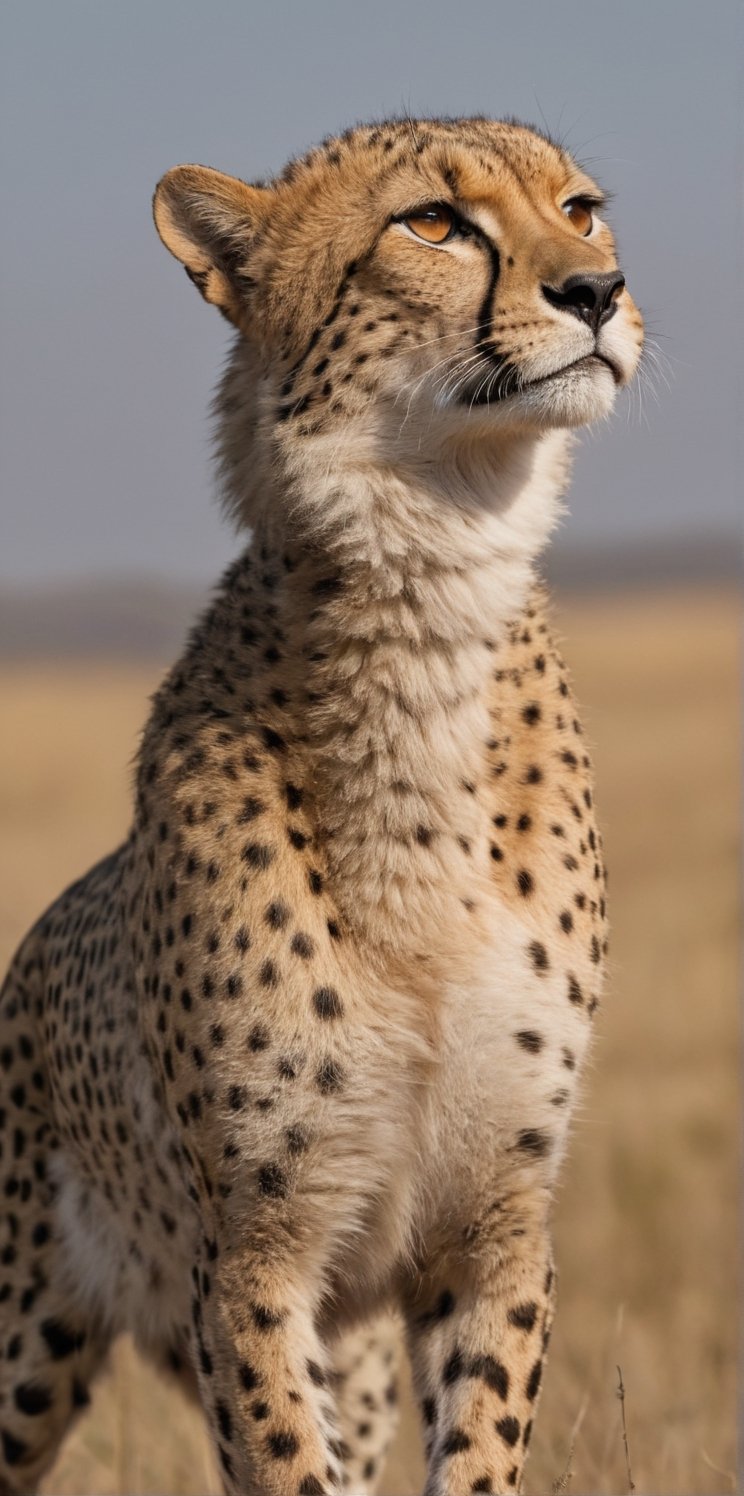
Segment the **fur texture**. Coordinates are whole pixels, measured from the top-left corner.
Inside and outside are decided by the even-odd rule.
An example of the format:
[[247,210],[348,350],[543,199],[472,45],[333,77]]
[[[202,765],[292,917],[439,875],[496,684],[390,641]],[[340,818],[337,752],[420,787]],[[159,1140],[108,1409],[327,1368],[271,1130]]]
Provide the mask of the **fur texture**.
[[34,1490],[113,1335],[128,1326],[148,1353],[196,1378],[229,1491],[279,1496],[373,1491],[394,1426],[397,1343],[390,1312],[403,1318],[428,1450],[427,1496],[518,1490],[549,1336],[554,1292],[548,1210],[600,990],[605,944],[604,868],[593,813],[590,763],[533,566],[558,516],[574,427],[605,415],[638,362],[642,323],[619,275],[598,189],[561,149],[523,126],[460,120],[384,123],[327,142],[267,186],[249,186],[201,167],[177,167],[157,188],[154,217],[165,243],[238,333],[217,401],[220,472],[226,506],[253,534],[154,700],[139,759],[133,828],[126,844],[60,897],[23,943],[3,990],[3,1334],[0,1491]]

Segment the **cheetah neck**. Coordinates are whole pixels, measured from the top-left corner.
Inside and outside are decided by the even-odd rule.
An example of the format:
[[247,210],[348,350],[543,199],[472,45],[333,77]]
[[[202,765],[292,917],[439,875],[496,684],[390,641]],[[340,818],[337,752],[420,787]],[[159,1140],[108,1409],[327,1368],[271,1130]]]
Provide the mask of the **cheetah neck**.
[[488,874],[488,821],[476,791],[483,774],[493,688],[494,655],[510,621],[520,616],[533,576],[533,562],[556,518],[556,484],[549,450],[525,466],[524,479],[505,506],[460,508],[443,503],[441,493],[394,473],[374,469],[327,484],[321,503],[316,495],[303,558],[287,589],[287,636],[297,676],[297,700],[306,699],[296,729],[305,742],[330,884],[345,916],[381,947],[420,944],[472,898],[474,882]]

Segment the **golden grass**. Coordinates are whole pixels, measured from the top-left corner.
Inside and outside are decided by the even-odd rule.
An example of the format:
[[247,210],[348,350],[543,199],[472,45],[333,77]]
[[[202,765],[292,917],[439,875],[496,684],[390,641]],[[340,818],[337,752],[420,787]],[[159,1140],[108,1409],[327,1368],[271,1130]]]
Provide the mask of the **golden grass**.
[[[613,932],[613,977],[555,1217],[561,1302],[527,1485],[531,1492],[611,1493],[629,1490],[616,1366],[622,1367],[629,1452],[636,1491],[675,1495],[735,1491],[735,1405],[738,1326],[739,1048],[737,1001],[738,820],[737,603],[733,595],[694,592],[574,602],[558,616],[596,757],[599,801],[608,854]],[[127,822],[131,758],[157,669],[96,666],[0,669],[4,730],[0,743],[0,821],[8,882],[3,895],[0,934],[4,957],[46,902],[121,836]],[[165,1493],[199,1496],[218,1489],[200,1417],[121,1344],[45,1489],[60,1496]],[[413,1496],[421,1487],[416,1424],[409,1405],[383,1488],[386,1496]]]

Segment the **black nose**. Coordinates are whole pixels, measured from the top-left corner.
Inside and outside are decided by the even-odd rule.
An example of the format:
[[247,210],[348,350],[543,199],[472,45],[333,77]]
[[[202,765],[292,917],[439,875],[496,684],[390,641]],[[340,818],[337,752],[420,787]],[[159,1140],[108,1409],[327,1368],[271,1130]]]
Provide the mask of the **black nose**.
[[559,289],[543,285],[543,293],[551,305],[574,314],[590,325],[596,334],[602,324],[614,314],[617,299],[625,286],[624,276],[618,271],[608,273],[584,273],[570,276]]

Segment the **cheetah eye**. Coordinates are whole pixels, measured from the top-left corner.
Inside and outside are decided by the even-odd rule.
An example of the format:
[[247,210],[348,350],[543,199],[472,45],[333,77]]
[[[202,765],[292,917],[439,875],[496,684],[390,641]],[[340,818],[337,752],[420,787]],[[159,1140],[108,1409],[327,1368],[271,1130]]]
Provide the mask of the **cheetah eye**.
[[595,205],[592,201],[585,198],[576,197],[563,204],[563,212],[569,219],[580,235],[586,237],[591,233],[594,226],[594,218],[592,210]]
[[421,208],[399,220],[418,238],[432,244],[442,244],[452,239],[461,227],[453,210],[445,204],[430,204]]

